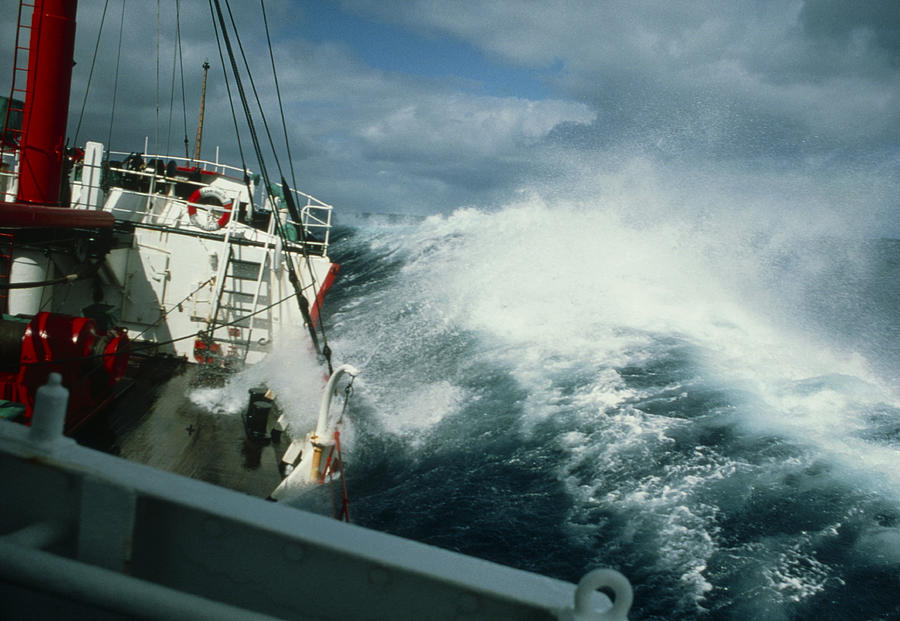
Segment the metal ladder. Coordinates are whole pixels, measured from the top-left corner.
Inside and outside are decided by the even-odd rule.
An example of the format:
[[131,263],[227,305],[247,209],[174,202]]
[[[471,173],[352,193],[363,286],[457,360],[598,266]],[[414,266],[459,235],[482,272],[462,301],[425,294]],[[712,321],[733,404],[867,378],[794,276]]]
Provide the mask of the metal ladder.
[[[205,362],[216,366],[233,367],[245,363],[251,351],[261,352],[268,351],[274,332],[274,307],[279,300],[274,299],[274,283],[271,275],[278,258],[282,263],[290,261],[289,269],[300,277],[300,295],[306,297],[315,286],[314,282],[305,282],[290,253],[286,252],[281,243],[269,242],[262,248],[235,243],[232,238],[234,220],[230,220],[225,231],[220,254],[223,258],[218,265],[212,297],[214,301],[204,338],[207,355]],[[268,234],[273,234],[275,227],[274,219],[278,215],[273,215],[268,228]]]
[[[271,271],[275,250],[267,247],[250,260],[241,256],[246,248],[231,241],[230,226],[222,243],[224,260],[220,262],[213,296],[214,302],[210,321],[207,328],[207,349],[211,352],[219,352],[213,357],[216,363],[227,367],[243,364],[252,348],[265,348],[271,339],[272,328],[271,295],[271,282],[267,275]],[[254,343],[254,329],[258,338]],[[262,338],[258,337],[260,331],[264,332]]]
[[[9,127],[9,122],[14,113],[19,114],[20,124],[24,119],[24,103],[27,90],[22,84],[23,80],[27,86],[29,56],[29,48],[31,25],[35,3],[20,0],[17,21],[13,69],[10,92],[3,121],[3,130],[0,136],[0,162],[9,153],[18,153],[21,146],[24,131],[22,127],[16,128]],[[21,45],[24,38],[26,45]]]

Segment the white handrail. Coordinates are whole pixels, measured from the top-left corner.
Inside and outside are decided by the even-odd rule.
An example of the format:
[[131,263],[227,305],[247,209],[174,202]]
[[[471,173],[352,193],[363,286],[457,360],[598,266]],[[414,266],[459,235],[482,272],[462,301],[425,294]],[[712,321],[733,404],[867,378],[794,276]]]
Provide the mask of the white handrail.
[[241,621],[256,620],[261,621],[274,620],[274,617],[202,597],[56,555],[40,550],[8,543],[0,537],[0,576],[6,581],[30,585],[33,591],[55,593],[62,598],[95,605],[99,608],[111,610],[142,618],[168,619],[172,618],[200,620],[212,619]]
[[335,386],[339,380],[345,373],[354,376],[358,375],[360,371],[351,365],[345,364],[336,369],[331,376],[323,392],[322,400],[320,406],[315,434],[312,438],[320,440],[324,439],[330,431],[333,426],[329,421],[329,413]]
[[[326,255],[329,243],[333,207],[305,193],[294,190],[307,199],[307,204],[301,207],[301,223],[289,219],[288,222],[303,229],[307,233],[305,236],[307,248],[322,248],[322,253]],[[140,180],[149,187],[148,191],[116,186],[122,195],[139,196],[146,199],[144,209],[121,209],[114,205],[108,211],[132,214],[143,217],[149,214],[153,207],[153,199],[165,200],[171,203],[187,205],[188,201],[173,194],[170,189],[168,196],[155,192],[156,183],[172,183],[172,179],[165,175],[161,176],[154,171],[140,170],[131,170],[119,167],[109,167],[110,172]],[[242,174],[242,170],[234,167],[218,164],[215,174],[223,175],[226,169]],[[184,184],[188,186],[205,187],[207,183],[185,179],[178,179],[177,183]],[[176,226],[176,219],[155,222],[164,226]],[[163,156],[141,154],[146,161],[156,159],[167,159]],[[317,233],[324,239],[320,240],[310,236]],[[199,210],[207,209],[202,205],[194,205]],[[199,164],[214,165],[209,162],[195,162]],[[117,151],[116,155],[128,155]]]

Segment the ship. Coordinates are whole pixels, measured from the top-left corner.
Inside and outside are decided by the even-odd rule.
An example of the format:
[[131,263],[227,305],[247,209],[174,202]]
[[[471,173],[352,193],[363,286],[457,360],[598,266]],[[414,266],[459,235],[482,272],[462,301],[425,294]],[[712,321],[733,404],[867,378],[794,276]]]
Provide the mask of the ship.
[[[11,91],[5,103],[0,174],[0,280],[4,313],[0,328],[0,473],[0,595],[8,618],[464,619],[625,619],[632,600],[630,583],[616,571],[600,569],[587,573],[578,586],[412,542],[349,524],[346,493],[334,519],[275,502],[299,486],[343,479],[339,426],[331,399],[360,372],[348,363],[334,368],[321,319],[322,302],[339,269],[328,257],[332,206],[300,191],[267,168],[254,138],[260,172],[193,157],[142,152],[114,153],[98,140],[68,148],[65,140],[77,7],[76,0],[20,0]],[[193,367],[218,377],[261,362],[283,334],[301,325],[325,376],[316,428],[292,441],[281,438],[287,427],[267,387],[251,389],[242,423],[246,444],[276,450],[279,480],[266,498],[130,461],[74,439],[104,418],[141,408],[142,400],[129,397],[143,369]],[[211,0],[211,15],[224,39],[241,99],[247,109],[235,53],[226,36],[231,9],[227,1]]]
[[[277,181],[260,156],[260,172],[200,158],[208,62],[204,64],[203,93],[194,156],[151,153],[146,140],[141,152],[117,153],[97,140],[71,147],[64,146],[74,41],[74,21],[45,16],[29,3],[20,3],[10,96],[4,101],[0,180],[3,202],[0,223],[0,276],[4,317],[0,329],[7,364],[0,371],[0,392],[6,417],[30,421],[36,390],[53,371],[60,374],[70,394],[65,431],[99,448],[154,457],[127,444],[147,422],[134,403],[150,403],[160,379],[183,372],[186,361],[201,367],[207,382],[261,361],[286,332],[303,325],[311,346],[329,373],[334,375],[325,330],[319,321],[322,303],[340,268],[328,258],[333,206],[292,188],[281,174]],[[255,453],[254,464],[272,464],[265,479],[248,488],[247,477],[217,477],[217,481],[258,495],[266,485],[276,486],[278,474],[294,474],[306,448],[308,481],[335,474],[321,452],[335,450],[337,429],[327,421],[307,438],[292,443],[269,390],[248,394],[244,453]],[[204,473],[195,460],[186,463],[180,452],[158,466],[177,471]],[[227,423],[196,413],[184,426],[192,430]],[[97,436],[97,418],[112,417],[115,438]],[[217,447],[192,444],[184,449],[192,456],[209,455]],[[276,459],[261,459],[262,451],[277,452]]]

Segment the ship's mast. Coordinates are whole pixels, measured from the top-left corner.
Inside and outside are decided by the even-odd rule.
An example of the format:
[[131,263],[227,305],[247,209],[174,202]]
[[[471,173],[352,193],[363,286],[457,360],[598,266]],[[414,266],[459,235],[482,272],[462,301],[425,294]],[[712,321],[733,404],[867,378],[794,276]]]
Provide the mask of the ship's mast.
[[77,0],[36,0],[33,11],[23,126],[18,195],[19,202],[30,204],[58,205],[73,60]]
[[199,161],[200,157],[201,149],[203,127],[205,107],[205,99],[207,80],[207,74],[210,67],[208,61],[205,61],[202,66],[204,72],[203,75],[201,95],[197,132],[195,144],[195,150],[194,161]]

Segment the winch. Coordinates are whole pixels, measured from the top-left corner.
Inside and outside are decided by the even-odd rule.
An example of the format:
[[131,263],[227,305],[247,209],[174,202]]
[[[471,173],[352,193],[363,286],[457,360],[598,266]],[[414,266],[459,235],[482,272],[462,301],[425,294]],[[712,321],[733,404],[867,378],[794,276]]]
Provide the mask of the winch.
[[102,407],[112,395],[112,388],[125,375],[130,349],[128,335],[119,328],[100,330],[93,319],[46,312],[41,312],[31,318],[5,317],[0,320],[0,399],[23,405],[25,422],[30,422],[37,388],[45,383],[51,372],[60,373],[63,385],[70,391],[66,421],[66,431],[71,432]]

